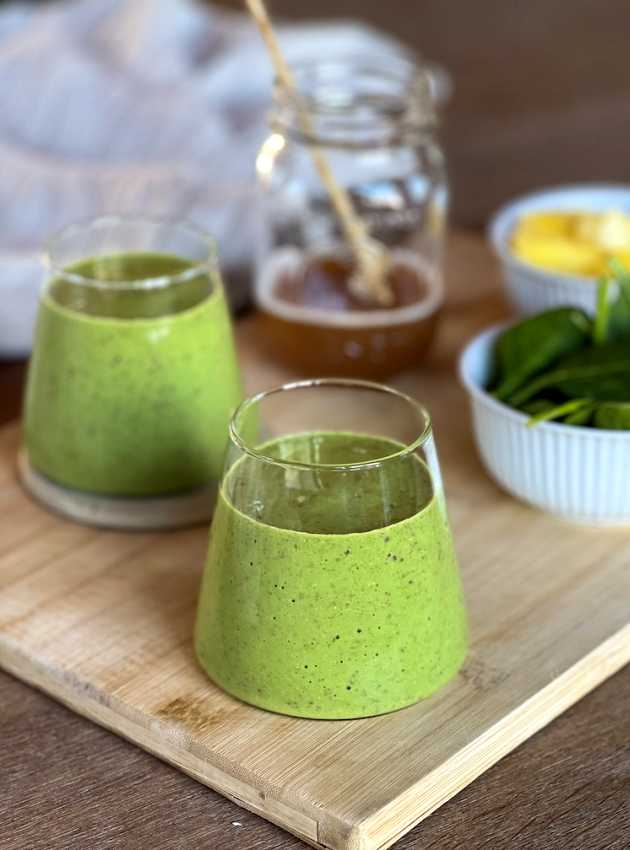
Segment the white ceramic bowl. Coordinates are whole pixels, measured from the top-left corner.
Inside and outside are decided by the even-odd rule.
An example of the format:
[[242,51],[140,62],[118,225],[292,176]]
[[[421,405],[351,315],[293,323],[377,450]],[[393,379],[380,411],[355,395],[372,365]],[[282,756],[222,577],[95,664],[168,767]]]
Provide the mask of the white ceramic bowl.
[[599,430],[553,423],[542,423],[528,428],[528,417],[493,398],[485,389],[492,371],[494,344],[498,334],[508,325],[502,324],[484,331],[470,342],[460,357],[459,374],[470,400],[475,438],[482,461],[491,477],[503,488],[519,499],[568,521],[593,525],[618,525],[630,523],[630,432]]
[[510,244],[511,235],[522,214],[538,211],[565,210],[599,212],[619,210],[630,214],[630,185],[593,183],[546,189],[520,198],[503,207],[492,217],[489,227],[489,239],[501,263],[504,282],[510,300],[518,314],[529,315],[558,306],[571,306],[580,307],[590,314],[595,313],[596,297],[596,278],[575,276],[544,270],[519,260],[513,253]]

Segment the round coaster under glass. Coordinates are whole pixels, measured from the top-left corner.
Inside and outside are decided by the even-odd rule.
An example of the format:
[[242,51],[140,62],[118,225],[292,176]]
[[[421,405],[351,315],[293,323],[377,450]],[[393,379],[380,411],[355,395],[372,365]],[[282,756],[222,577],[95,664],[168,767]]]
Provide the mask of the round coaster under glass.
[[22,450],[18,456],[18,471],[25,489],[39,502],[56,513],[81,523],[106,528],[143,531],[176,529],[203,523],[211,520],[216,498],[216,484],[189,492],[151,498],[108,497],[86,493],[59,485],[35,470],[31,464],[26,451]]

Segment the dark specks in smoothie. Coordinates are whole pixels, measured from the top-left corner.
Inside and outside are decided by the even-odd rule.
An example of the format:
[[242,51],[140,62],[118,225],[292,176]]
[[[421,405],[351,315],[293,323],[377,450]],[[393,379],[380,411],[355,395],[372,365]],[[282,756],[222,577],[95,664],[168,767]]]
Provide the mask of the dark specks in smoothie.
[[[447,597],[457,585],[456,567],[448,543],[444,544],[449,570],[431,596],[433,576],[437,570],[442,531],[434,502],[406,524],[392,522],[386,529],[377,525],[384,513],[380,489],[361,488],[361,511],[351,517],[342,509],[353,502],[355,490],[329,486],[308,497],[293,528],[288,525],[296,516],[293,491],[288,492],[283,471],[269,501],[274,511],[251,519],[232,509],[228,501],[230,476],[224,486],[215,523],[215,534],[234,532],[219,559],[207,568],[204,600],[209,613],[209,645],[225,647],[224,656],[212,655],[208,671],[232,693],[249,700],[264,674],[266,699],[250,701],[274,710],[314,717],[358,716],[407,704],[439,685],[434,671],[445,653],[445,668],[457,664],[461,643],[444,646],[441,635],[448,628],[459,629],[456,613],[446,622],[451,612]],[[252,587],[252,562],[261,580],[253,590],[262,594],[260,609],[269,613],[236,633],[234,620],[251,609],[244,602]],[[392,483],[411,494],[412,509],[416,501],[416,477],[419,481],[420,503],[424,505],[424,471],[404,476]],[[222,579],[228,569],[239,577],[237,595],[229,586],[227,598],[218,596],[226,587]],[[233,486],[247,479],[247,461],[231,472]],[[346,525],[361,521],[371,533],[364,537]],[[426,625],[429,610],[440,624],[439,633]],[[400,498],[401,513],[408,513],[409,497]],[[226,605],[235,615],[225,618]],[[308,617],[301,613],[309,601]],[[422,667],[427,658],[432,670]],[[302,525],[316,531],[303,532]]]

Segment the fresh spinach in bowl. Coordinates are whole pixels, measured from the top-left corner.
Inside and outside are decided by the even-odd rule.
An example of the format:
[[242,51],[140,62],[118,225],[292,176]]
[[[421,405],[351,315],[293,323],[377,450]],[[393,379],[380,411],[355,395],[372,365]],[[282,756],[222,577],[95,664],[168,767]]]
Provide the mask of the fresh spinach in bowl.
[[495,344],[496,377],[489,389],[498,400],[530,416],[530,426],[542,421],[558,421],[566,424],[607,429],[630,430],[630,275],[617,263],[613,263],[609,276],[598,283],[597,313],[593,320],[582,311],[571,307],[549,310],[519,322],[502,333]]
[[498,339],[495,350],[500,379],[494,395],[500,400],[510,403],[511,398],[531,379],[545,371],[560,358],[584,348],[590,338],[592,323],[586,314],[579,310],[571,308],[560,308],[545,312],[525,320],[505,331]]

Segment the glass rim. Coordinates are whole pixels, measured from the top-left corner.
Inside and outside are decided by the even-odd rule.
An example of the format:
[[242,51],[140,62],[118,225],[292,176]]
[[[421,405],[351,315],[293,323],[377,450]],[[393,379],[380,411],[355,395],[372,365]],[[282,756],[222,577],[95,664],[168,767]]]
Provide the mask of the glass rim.
[[[338,85],[337,73],[352,71],[360,77],[366,75],[376,75],[378,79],[400,84],[404,86],[423,76],[424,71],[420,60],[412,51],[402,50],[395,52],[379,58],[359,51],[344,51],[326,58],[310,57],[298,60],[292,63],[292,70],[295,77],[299,95],[302,101],[330,112],[345,112],[348,105],[329,101],[317,94],[301,88],[300,83],[320,78],[326,79],[327,75],[333,74],[328,79]],[[276,94],[289,97],[293,92],[287,92],[278,78],[274,76],[274,89]]]
[[[232,415],[229,425],[229,435],[233,442],[248,456],[260,461],[289,469],[334,471],[359,471],[378,468],[390,462],[404,458],[416,451],[429,439],[432,433],[432,423],[430,415],[424,405],[405,393],[387,385],[371,381],[351,378],[313,378],[288,382],[254,394],[241,402]],[[358,461],[340,464],[310,463],[280,459],[269,455],[248,443],[243,437],[238,428],[238,419],[249,409],[269,397],[285,392],[296,390],[318,388],[316,387],[372,390],[383,395],[390,395],[406,403],[410,408],[423,417],[424,426],[414,440],[403,445],[400,450],[368,461]]]
[[[104,215],[96,218],[75,222],[56,231],[44,241],[41,257],[42,264],[51,276],[60,277],[73,284],[106,290],[114,288],[118,290],[123,289],[146,290],[164,288],[172,285],[186,282],[197,276],[201,271],[216,272],[218,268],[218,253],[215,239],[199,227],[185,220],[164,219],[130,215]],[[138,224],[150,226],[178,229],[198,238],[207,247],[207,257],[202,260],[190,260],[191,266],[177,273],[133,280],[118,279],[104,280],[73,272],[54,261],[54,246],[65,238],[86,231],[102,229],[126,224]]]
[[[437,125],[437,107],[430,90],[429,73],[422,59],[411,50],[402,48],[379,58],[360,50],[347,51],[325,58],[309,58],[297,61],[292,65],[297,91],[289,93],[276,77],[273,86],[274,107],[280,110],[287,109],[293,114],[305,110],[309,115],[337,122],[337,130],[350,130],[373,124],[375,120],[392,124],[391,133],[430,131]],[[372,77],[395,86],[395,91],[385,94],[365,93],[352,95],[350,100],[324,94],[318,90],[310,91],[308,87],[320,81],[329,83],[332,90],[347,89],[350,84],[339,79],[339,73],[350,74],[354,82]],[[270,126],[276,125],[281,129],[291,129],[287,117],[272,111]],[[312,134],[294,128],[297,135],[306,139],[318,134],[318,130]],[[369,106],[370,115],[361,115],[361,108]],[[417,111],[420,101],[423,109]],[[410,104],[414,104],[414,109],[410,110]]]

